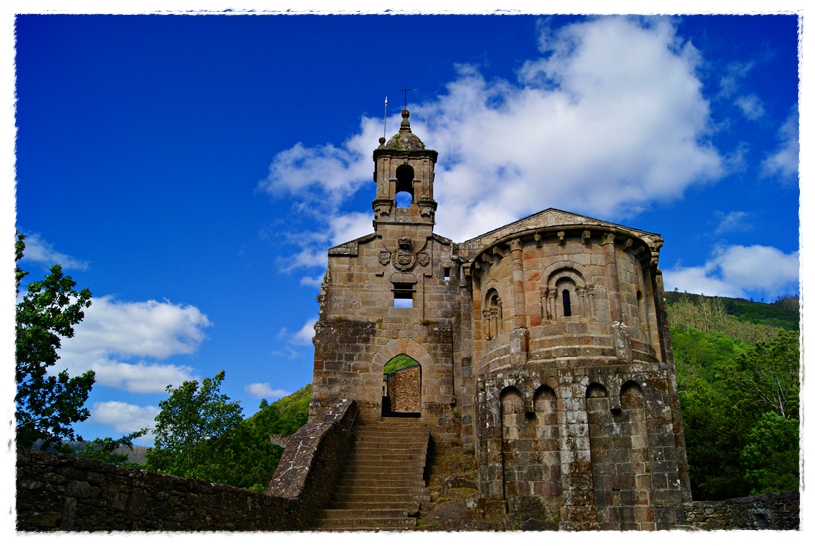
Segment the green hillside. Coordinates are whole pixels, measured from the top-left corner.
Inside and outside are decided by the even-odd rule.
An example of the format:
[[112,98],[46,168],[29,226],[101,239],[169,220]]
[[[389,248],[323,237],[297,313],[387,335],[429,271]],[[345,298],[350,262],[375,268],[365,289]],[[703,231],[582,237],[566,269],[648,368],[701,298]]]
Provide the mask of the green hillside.
[[798,330],[800,317],[798,307],[798,296],[787,296],[771,303],[756,302],[739,298],[713,297],[674,291],[665,293],[665,299],[669,305],[685,299],[697,304],[704,301],[718,300],[723,303],[726,313],[746,322],[778,327],[790,330]]
[[278,400],[270,405],[262,401],[258,412],[244,421],[259,433],[267,437],[272,434],[292,434],[306,423],[308,419],[308,411],[312,393],[311,385],[309,384],[294,393]]
[[799,421],[798,417],[799,375],[799,351],[798,312],[780,305],[684,294],[670,293],[668,311],[690,472],[693,500],[715,500],[796,489],[799,485]]

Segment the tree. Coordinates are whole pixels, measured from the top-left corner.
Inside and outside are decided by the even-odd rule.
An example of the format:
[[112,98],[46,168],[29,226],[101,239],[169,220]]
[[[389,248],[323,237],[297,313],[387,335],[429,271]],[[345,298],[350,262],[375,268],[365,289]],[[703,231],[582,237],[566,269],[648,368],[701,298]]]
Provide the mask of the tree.
[[128,457],[127,453],[116,453],[115,451],[121,447],[133,448],[132,441],[148,432],[150,428],[144,428],[115,440],[110,437],[102,439],[97,438],[90,442],[86,443],[81,450],[76,453],[77,457],[83,458],[87,458],[118,465],[126,465]]
[[186,477],[205,479],[213,464],[219,464],[217,460],[213,460],[213,451],[209,445],[210,441],[223,435],[242,422],[242,409],[239,402],[230,402],[228,397],[219,393],[220,386],[226,374],[221,370],[212,378],[204,378],[200,385],[196,380],[186,381],[178,388],[167,387],[169,398],[159,403],[160,411],[155,420],[155,447],[147,451],[147,466],[148,470]]
[[[16,367],[15,378],[17,385],[16,402],[17,445],[29,448],[38,440],[43,440],[43,448],[58,447],[65,441],[78,439],[71,425],[86,420],[90,412],[84,407],[95,379],[94,371],[88,371],[80,376],[71,378],[65,369],[54,376],[47,371],[60,359],[57,351],[61,346],[61,338],[71,338],[74,334],[74,326],[84,319],[84,309],[91,305],[91,293],[87,288],[77,292],[71,276],[64,276],[60,265],[56,263],[42,281],[33,282],[28,285],[26,294],[16,307]],[[22,259],[25,247],[23,234],[18,233],[15,248],[17,264]],[[17,265],[15,269],[17,295],[22,279],[28,274]]]
[[756,495],[767,493],[794,490],[799,489],[799,420],[792,418],[785,418],[773,412],[764,412],[747,435],[747,442],[741,453],[741,460],[745,473],[745,479],[751,486],[750,495]]
[[757,343],[750,351],[739,356],[735,366],[723,368],[721,373],[731,384],[743,393],[744,410],[752,410],[758,413],[773,412],[786,419],[798,419],[800,386],[799,373],[799,332],[782,330],[770,341]]

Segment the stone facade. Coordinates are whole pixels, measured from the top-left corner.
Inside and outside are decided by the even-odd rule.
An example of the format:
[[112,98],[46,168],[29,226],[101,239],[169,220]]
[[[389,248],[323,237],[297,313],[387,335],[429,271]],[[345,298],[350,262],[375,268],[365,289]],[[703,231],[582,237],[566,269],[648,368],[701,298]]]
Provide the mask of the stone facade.
[[667,529],[683,524],[683,504],[691,501],[680,409],[658,258],[663,240],[655,234],[551,208],[459,244],[432,232],[437,206],[432,193],[437,152],[428,149],[411,130],[406,109],[399,133],[374,151],[374,233],[329,249],[327,273],[319,297],[321,309],[314,333],[315,356],[310,420],[318,420],[337,399],[350,398],[358,401],[362,420],[380,420],[384,393],[383,368],[393,358],[404,353],[418,362],[419,418],[429,426],[437,450],[456,449],[474,457],[480,494],[486,504],[555,523],[561,529]]

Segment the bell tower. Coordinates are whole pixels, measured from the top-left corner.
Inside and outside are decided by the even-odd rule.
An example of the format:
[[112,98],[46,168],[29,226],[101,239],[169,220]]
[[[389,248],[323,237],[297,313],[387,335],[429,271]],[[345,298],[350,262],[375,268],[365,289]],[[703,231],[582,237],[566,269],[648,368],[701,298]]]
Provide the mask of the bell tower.
[[377,186],[375,199],[372,204],[375,215],[374,220],[374,228],[379,233],[384,226],[396,224],[403,225],[428,226],[432,232],[437,204],[433,197],[434,168],[439,152],[427,149],[419,137],[412,133],[409,120],[409,111],[404,108],[399,132],[391,137],[386,143],[384,137],[380,137],[380,146],[374,150],[373,157],[375,163],[374,180]]

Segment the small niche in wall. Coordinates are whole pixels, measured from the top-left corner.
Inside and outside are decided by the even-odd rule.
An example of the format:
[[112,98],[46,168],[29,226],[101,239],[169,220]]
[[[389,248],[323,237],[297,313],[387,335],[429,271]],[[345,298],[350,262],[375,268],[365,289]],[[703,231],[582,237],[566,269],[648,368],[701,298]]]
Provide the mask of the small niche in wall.
[[449,267],[444,267],[443,270],[443,277],[444,281],[450,281],[451,277],[451,268]]

